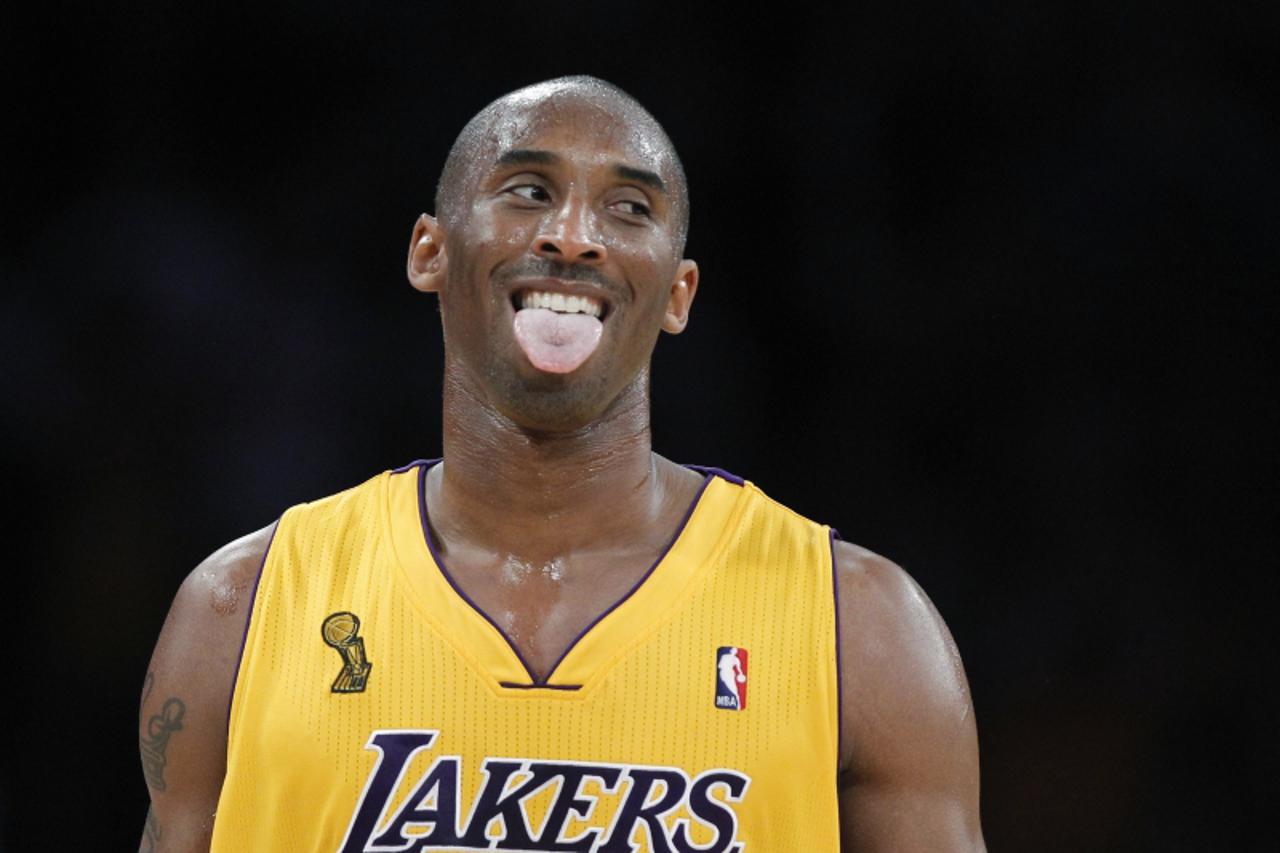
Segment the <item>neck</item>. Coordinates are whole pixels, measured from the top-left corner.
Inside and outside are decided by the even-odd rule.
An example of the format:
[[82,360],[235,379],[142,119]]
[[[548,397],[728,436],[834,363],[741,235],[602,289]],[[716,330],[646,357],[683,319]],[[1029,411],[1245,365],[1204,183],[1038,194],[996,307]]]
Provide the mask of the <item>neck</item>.
[[652,453],[646,373],[641,375],[621,394],[601,417],[580,428],[547,433],[522,427],[500,413],[467,383],[446,378],[444,391],[443,462],[427,481],[432,522],[442,539],[533,558],[557,556],[568,551],[597,548],[624,541],[659,518],[665,508],[672,465]]

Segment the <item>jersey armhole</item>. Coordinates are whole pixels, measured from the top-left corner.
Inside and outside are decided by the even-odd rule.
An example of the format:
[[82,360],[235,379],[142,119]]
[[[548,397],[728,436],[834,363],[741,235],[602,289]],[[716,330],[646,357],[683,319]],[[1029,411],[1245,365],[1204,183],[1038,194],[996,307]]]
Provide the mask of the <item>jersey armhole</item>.
[[250,634],[254,626],[254,618],[257,613],[257,601],[262,579],[265,572],[267,562],[272,552],[272,547],[283,523],[284,513],[276,521],[256,573],[252,591],[250,596],[235,670],[233,674],[228,702],[227,721],[227,747],[229,756],[233,738],[233,726],[236,717],[237,703],[237,692],[241,684],[241,677],[246,665],[246,654],[251,651],[248,646]]
[[837,789],[838,791],[843,755],[843,699],[840,632],[840,600],[838,567],[835,546],[837,540],[844,541],[836,528],[828,526],[828,539],[831,567],[835,654],[835,668],[836,716],[835,720],[836,732],[836,753],[835,760]]

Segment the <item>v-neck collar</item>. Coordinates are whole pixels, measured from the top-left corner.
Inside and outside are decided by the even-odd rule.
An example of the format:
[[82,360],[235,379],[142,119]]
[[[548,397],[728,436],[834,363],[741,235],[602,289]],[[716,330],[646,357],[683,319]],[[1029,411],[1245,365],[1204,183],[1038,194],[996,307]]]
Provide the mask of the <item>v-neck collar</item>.
[[718,469],[686,466],[706,476],[666,548],[644,575],[625,595],[602,612],[570,643],[543,679],[538,680],[507,633],[459,587],[448,570],[431,535],[426,502],[426,474],[440,459],[420,461],[392,472],[388,480],[387,519],[401,577],[416,607],[498,692],[571,696],[588,692],[626,651],[646,638],[649,627],[657,624],[685,598],[684,593],[724,539],[743,499],[743,481]]

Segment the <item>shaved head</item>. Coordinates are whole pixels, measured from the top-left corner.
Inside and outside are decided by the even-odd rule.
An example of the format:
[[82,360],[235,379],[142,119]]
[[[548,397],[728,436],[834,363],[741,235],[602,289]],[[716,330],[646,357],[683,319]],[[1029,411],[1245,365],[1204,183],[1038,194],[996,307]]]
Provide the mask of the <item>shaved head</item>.
[[670,139],[660,124],[637,100],[614,84],[589,75],[571,75],[537,83],[506,94],[486,106],[467,123],[451,147],[437,186],[435,200],[435,214],[448,232],[462,211],[461,200],[473,182],[476,167],[494,155],[493,149],[505,125],[515,121],[518,114],[533,109],[551,111],[573,105],[586,105],[619,118],[632,130],[641,148],[651,151],[663,166],[665,182],[669,187],[678,254],[682,254],[687,236],[689,220],[689,197],[684,169]]

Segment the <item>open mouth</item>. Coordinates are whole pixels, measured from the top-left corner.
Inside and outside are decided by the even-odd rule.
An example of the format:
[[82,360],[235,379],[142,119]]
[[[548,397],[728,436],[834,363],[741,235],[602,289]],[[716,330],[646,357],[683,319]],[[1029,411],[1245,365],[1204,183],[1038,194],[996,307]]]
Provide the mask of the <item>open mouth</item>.
[[559,314],[584,314],[603,320],[608,312],[608,306],[602,301],[593,297],[584,295],[570,295],[533,289],[518,291],[512,295],[513,308],[517,311],[527,308],[538,308],[547,309]]
[[517,343],[532,366],[546,373],[565,374],[575,371],[598,349],[602,339],[604,317],[609,313],[609,303],[590,291],[566,292],[560,289],[546,289],[533,281],[512,293],[512,303],[515,310],[512,329]]

